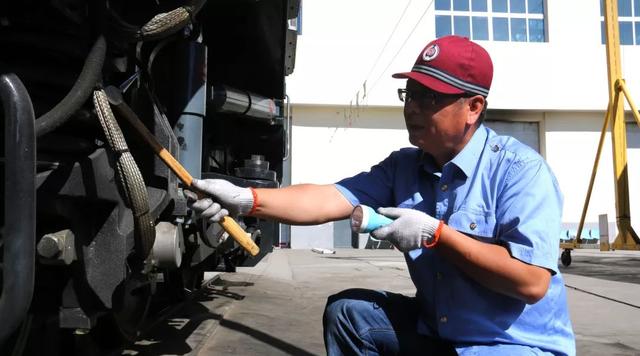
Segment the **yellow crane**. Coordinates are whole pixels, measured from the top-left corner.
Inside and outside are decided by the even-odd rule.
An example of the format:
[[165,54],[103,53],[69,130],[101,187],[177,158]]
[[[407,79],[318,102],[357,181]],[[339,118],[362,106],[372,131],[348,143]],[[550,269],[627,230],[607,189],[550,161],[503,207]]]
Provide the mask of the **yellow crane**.
[[620,53],[620,42],[618,18],[618,5],[617,0],[604,0],[605,41],[607,60],[609,99],[588,189],[577,233],[576,239],[572,242],[560,244],[564,251],[562,255],[562,261],[564,265],[570,265],[570,250],[581,245],[581,236],[605,136],[610,124],[613,158],[616,211],[616,221],[618,233],[614,241],[611,245],[607,242],[600,243],[600,250],[605,251],[610,249],[629,250],[640,250],[640,240],[632,227],[630,210],[626,136],[624,110],[624,98],[629,105],[636,121],[640,127],[640,116],[622,76]]

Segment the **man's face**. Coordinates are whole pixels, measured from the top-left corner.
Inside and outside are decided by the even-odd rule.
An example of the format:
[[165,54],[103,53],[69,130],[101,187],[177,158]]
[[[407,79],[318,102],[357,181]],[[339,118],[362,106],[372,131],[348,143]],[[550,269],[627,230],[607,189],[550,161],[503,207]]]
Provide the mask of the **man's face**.
[[453,158],[464,146],[471,136],[469,132],[470,126],[470,112],[468,102],[469,98],[465,98],[461,95],[451,95],[435,92],[410,79],[408,79],[406,89],[404,111],[405,122],[409,135],[409,141],[414,145],[433,156],[441,164]]

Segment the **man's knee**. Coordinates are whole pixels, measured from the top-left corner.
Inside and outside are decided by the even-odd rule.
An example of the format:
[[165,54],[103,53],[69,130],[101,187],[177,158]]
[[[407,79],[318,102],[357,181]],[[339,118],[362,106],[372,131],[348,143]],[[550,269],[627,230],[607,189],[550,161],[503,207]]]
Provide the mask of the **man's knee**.
[[324,317],[325,323],[337,320],[340,317],[344,317],[349,315],[355,301],[351,296],[360,289],[348,289],[335,294],[328,297],[324,312]]
[[345,290],[333,295],[328,298],[323,317],[325,327],[337,322],[353,322],[354,317],[360,316],[369,312],[377,304],[386,297],[383,292],[364,289],[359,289],[355,288]]

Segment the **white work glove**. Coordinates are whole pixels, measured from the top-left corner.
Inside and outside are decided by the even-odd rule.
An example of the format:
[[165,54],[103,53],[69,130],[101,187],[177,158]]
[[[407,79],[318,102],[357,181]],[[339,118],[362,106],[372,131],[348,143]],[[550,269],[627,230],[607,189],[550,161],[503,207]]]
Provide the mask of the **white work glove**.
[[376,211],[381,214],[395,220],[393,222],[370,232],[373,237],[380,240],[386,240],[390,242],[399,250],[405,253],[409,251],[421,248],[425,239],[428,242],[432,241],[434,234],[438,228],[440,221],[420,211],[407,208],[380,208]]
[[197,217],[205,219],[211,223],[218,222],[225,216],[229,215],[234,216],[242,215],[251,211],[254,201],[253,195],[250,189],[239,187],[225,180],[219,179],[207,179],[203,180],[193,179],[192,186],[200,192],[207,194],[209,197],[194,200],[194,195],[187,193],[189,198],[188,205],[195,212]]

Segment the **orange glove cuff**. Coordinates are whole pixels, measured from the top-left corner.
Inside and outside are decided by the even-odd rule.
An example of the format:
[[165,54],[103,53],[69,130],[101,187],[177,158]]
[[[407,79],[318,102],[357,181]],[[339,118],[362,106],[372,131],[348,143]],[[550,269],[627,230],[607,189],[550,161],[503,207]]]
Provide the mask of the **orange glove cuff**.
[[423,242],[423,246],[427,248],[432,248],[436,246],[439,240],[440,235],[442,231],[444,225],[444,221],[440,220],[437,228],[435,232],[434,231],[433,239],[429,244],[425,241]]
[[251,215],[255,213],[259,204],[258,200],[258,196],[257,192],[253,187],[249,187],[253,197],[253,203],[251,208],[247,215]]

